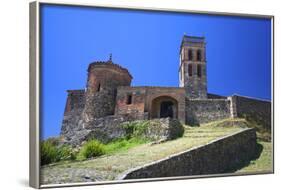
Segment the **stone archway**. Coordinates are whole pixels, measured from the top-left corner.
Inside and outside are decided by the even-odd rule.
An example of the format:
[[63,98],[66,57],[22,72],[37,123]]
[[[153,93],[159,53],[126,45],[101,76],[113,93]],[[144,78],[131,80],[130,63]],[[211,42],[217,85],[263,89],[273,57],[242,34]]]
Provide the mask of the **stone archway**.
[[169,96],[161,96],[152,100],[151,108],[151,112],[150,114],[151,118],[164,118],[169,117],[174,118],[178,118],[178,101],[173,98]]
[[161,101],[160,108],[160,118],[164,118],[169,117],[173,118],[174,113],[173,112],[173,102],[171,101],[163,101],[162,103]]

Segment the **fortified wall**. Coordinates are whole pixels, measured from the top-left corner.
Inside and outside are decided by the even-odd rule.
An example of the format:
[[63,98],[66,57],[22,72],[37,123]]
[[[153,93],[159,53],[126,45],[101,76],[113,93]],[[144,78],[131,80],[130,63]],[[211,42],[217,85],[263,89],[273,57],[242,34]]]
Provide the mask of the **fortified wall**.
[[263,100],[247,97],[235,95],[234,95],[229,98],[231,101],[233,105],[233,116],[236,117],[240,117],[247,118],[253,120],[259,124],[263,125],[266,129],[271,130],[271,102],[269,101]]
[[198,125],[202,123],[206,123],[212,121],[223,119],[231,117],[230,112],[230,100],[224,99],[211,99],[199,100],[196,99],[192,100],[187,100],[186,103],[186,123],[190,125]]

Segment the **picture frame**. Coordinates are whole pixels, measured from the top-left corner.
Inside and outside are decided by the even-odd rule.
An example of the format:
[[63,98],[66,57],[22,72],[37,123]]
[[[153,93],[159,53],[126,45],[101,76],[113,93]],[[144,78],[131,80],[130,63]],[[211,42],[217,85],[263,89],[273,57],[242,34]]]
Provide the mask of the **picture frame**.
[[[30,186],[37,188],[89,185],[104,184],[136,182],[151,181],[185,179],[210,177],[243,175],[256,174],[265,174],[274,172],[274,153],[273,149],[274,145],[274,111],[274,87],[273,89],[274,81],[274,55],[273,57],[274,49],[273,50],[274,42],[274,16],[270,15],[237,14],[233,13],[209,12],[200,11],[164,9],[156,8],[131,7],[90,4],[81,4],[57,3],[45,1],[38,1],[30,3],[30,177],[29,175],[30,182]],[[258,18],[270,20],[271,30],[270,49],[271,47],[270,84],[270,89],[271,96],[269,109],[270,111],[270,137],[272,146],[271,149],[271,162],[272,166],[270,171],[258,171],[254,173],[227,173],[205,174],[176,176],[146,178],[123,180],[117,180],[94,182],[79,182],[73,181],[73,183],[49,184],[40,184],[40,176],[41,160],[40,147],[42,124],[42,101],[44,101],[42,95],[42,72],[43,67],[42,62],[42,15],[41,8],[45,5],[63,7],[77,7],[91,9],[108,9],[122,11],[122,10],[151,12],[156,13],[171,13],[190,14],[210,16],[232,16],[238,18]],[[180,107],[177,111],[162,113],[172,117],[176,115],[178,120],[189,120],[186,115],[181,115]],[[161,108],[159,108],[159,113],[153,112],[153,101],[151,100],[150,110],[149,114],[151,115],[155,114],[155,117],[161,116]],[[231,103],[239,101],[239,95],[226,99]],[[168,95],[170,92],[166,91],[162,93]],[[249,98],[247,97],[241,96],[243,100]],[[154,104],[161,107],[162,104]],[[221,97],[216,97],[212,99],[218,99]],[[131,96],[130,100],[129,102],[133,101]],[[123,107],[121,107],[119,111],[122,111]],[[110,56],[109,61],[113,60]],[[206,96],[202,99],[208,99]],[[195,58],[199,56],[195,54]],[[186,70],[186,74],[190,75]],[[133,95],[136,92],[132,91]],[[189,40],[191,39],[187,38],[185,39]],[[197,69],[197,75],[199,73]],[[166,107],[170,107],[167,104]],[[194,118],[188,118],[191,120]],[[165,99],[166,102],[169,101]]]

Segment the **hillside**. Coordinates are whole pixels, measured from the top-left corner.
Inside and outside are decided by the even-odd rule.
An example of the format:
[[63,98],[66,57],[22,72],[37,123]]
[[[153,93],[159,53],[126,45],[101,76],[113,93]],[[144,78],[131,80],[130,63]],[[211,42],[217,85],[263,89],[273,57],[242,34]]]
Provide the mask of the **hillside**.
[[[170,155],[190,149],[198,146],[203,145],[220,138],[240,131],[246,126],[244,119],[238,119],[232,120],[228,119],[220,121],[213,122],[197,127],[193,127],[185,126],[185,132],[183,137],[158,144],[154,144],[148,143],[131,148],[131,149],[115,152],[111,154],[98,157],[94,159],[83,161],[66,161],[48,165],[42,167],[41,174],[41,180],[42,184],[51,184],[75,182],[106,181],[116,179],[120,174],[129,169],[133,168],[165,158]],[[255,163],[259,163],[258,159],[253,163],[252,161],[248,169],[240,170],[250,172],[255,170]],[[262,170],[266,169],[271,170],[270,165],[267,164],[262,167]],[[269,154],[264,154],[261,158],[267,160],[268,163]],[[267,151],[271,143],[267,143],[266,145]]]

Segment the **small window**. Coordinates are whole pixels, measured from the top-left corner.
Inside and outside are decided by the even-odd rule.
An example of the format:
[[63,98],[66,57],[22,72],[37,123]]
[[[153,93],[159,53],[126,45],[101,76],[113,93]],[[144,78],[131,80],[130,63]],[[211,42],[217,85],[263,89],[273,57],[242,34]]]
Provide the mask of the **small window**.
[[192,65],[188,65],[188,75],[191,76],[192,76]]
[[192,50],[188,50],[188,60],[193,60],[193,57]]
[[125,103],[129,104],[132,104],[132,95],[130,94],[128,95],[127,96],[127,102]]
[[100,90],[100,86],[101,88],[100,82],[98,85],[97,92],[101,91]]
[[197,61],[201,61],[202,59],[202,55],[201,50],[197,50]]
[[201,69],[202,71],[201,65],[197,65],[197,76],[200,77],[201,77],[202,73]]

